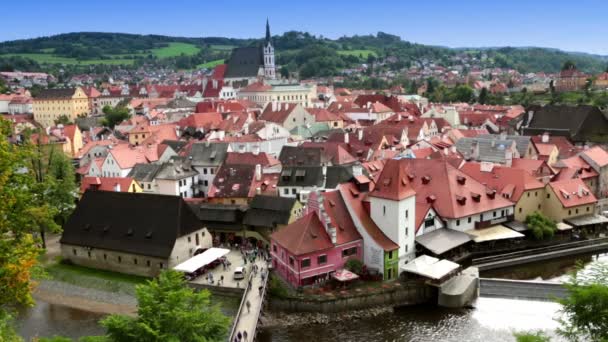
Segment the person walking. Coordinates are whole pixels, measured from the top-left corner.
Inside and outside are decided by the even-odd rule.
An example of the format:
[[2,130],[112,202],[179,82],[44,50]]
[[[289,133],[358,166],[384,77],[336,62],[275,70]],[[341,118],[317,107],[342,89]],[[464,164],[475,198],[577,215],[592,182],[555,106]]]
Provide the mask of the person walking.
[[244,341],[248,341],[248,337],[246,329],[245,331],[244,329],[243,334]]
[[241,332],[239,331],[237,335],[239,341],[241,341],[243,336]]
[[224,277],[222,274],[220,278],[221,285],[225,284],[224,283]]
[[258,290],[259,288],[259,295],[261,298],[262,294],[263,286],[259,286]]
[[248,311],[249,314],[250,312],[250,310],[251,304],[249,300],[247,300],[246,304]]

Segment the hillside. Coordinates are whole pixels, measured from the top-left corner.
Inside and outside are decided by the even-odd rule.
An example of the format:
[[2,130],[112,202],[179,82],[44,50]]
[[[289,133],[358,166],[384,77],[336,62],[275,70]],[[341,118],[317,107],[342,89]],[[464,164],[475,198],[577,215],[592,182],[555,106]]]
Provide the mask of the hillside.
[[[556,72],[566,60],[572,60],[581,70],[594,73],[604,70],[608,64],[607,57],[542,48],[478,48],[454,49],[410,43],[396,36],[381,32],[375,35],[344,37],[333,40],[314,36],[303,32],[292,31],[273,37],[277,54],[277,61],[283,68],[282,73],[298,72],[304,77],[337,75],[342,69],[393,57],[387,67],[395,71],[411,65],[429,62],[447,66],[461,63],[462,55],[480,61],[480,66],[513,68],[523,72],[533,72],[537,71]],[[183,69],[210,68],[224,61],[233,47],[258,44],[261,40],[216,37],[194,38],[113,33],[79,32],[32,39],[10,41],[0,43],[0,70],[12,69],[46,71],[64,70],[78,72],[94,67],[96,71],[120,67],[127,68],[145,65]]]

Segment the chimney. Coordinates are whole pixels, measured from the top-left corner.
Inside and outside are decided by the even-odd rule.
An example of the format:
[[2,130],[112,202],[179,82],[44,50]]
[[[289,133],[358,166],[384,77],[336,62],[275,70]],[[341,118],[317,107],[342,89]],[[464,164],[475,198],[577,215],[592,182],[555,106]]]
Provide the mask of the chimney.
[[358,140],[361,140],[359,141],[363,140],[363,129],[359,129],[358,132]]
[[344,143],[348,144],[349,142],[349,134],[350,133],[346,132],[344,134]]
[[261,181],[262,175],[262,169],[261,164],[256,164],[255,167],[255,177],[256,181]]
[[114,191],[117,192],[121,192],[121,187],[120,183],[116,183],[114,186]]
[[542,135],[541,139],[542,143],[548,143],[549,141],[549,134],[548,132],[544,132]]
[[413,116],[411,115],[408,116],[409,122],[414,122],[415,120]]
[[271,101],[271,109],[273,112],[277,110],[276,109],[277,104],[274,100],[272,103]]
[[577,193],[578,191],[578,197],[582,197],[583,195],[583,190],[584,190],[582,185],[579,185],[578,189]]

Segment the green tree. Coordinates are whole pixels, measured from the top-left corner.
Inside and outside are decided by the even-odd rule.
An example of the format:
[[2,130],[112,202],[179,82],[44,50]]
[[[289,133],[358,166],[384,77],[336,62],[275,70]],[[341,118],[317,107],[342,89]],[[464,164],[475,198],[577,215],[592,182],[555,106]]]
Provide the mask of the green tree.
[[283,78],[289,78],[290,74],[289,69],[288,70],[287,66],[282,66],[280,69],[280,76]]
[[17,334],[14,328],[13,316],[5,311],[0,309],[0,341],[7,342],[19,342],[23,341],[21,337]]
[[514,333],[517,342],[548,342],[551,340],[550,339],[546,334],[541,331],[536,331],[538,332],[523,332]]
[[229,329],[230,319],[222,314],[218,306],[210,304],[210,293],[206,290],[196,292],[188,287],[181,273],[174,271],[164,271],[158,278],[147,283],[136,287],[136,295],[138,302],[138,312],[136,318],[120,315],[112,315],[103,319],[101,323],[107,330],[108,337],[114,342],[140,341],[144,342],[179,341],[219,341],[225,339]]
[[571,60],[566,60],[562,66],[562,71],[572,69],[576,69],[576,67],[575,63]]
[[571,341],[608,341],[608,263],[598,261],[588,268],[583,270],[582,265],[578,265],[577,270],[571,275],[569,281],[565,284],[569,294],[567,297],[558,301],[562,306],[562,316],[560,320],[561,326],[557,332]]
[[363,269],[364,265],[361,260],[354,258],[349,258],[351,259],[347,260],[344,267],[348,270],[356,274],[362,274]]
[[536,211],[526,217],[525,222],[532,231],[533,236],[538,240],[549,239],[553,237],[557,228],[556,223],[547,217],[540,213]]
[[56,119],[54,121],[55,125],[60,125],[58,124],[67,125],[73,124],[72,123],[67,115],[63,114],[65,115],[61,115]]
[[486,104],[488,99],[488,91],[486,87],[483,87],[480,92],[478,100],[479,104]]
[[6,93],[8,91],[8,87],[5,82],[3,78],[0,78],[0,93]]
[[104,115],[103,124],[111,128],[112,129],[118,124],[124,120],[128,119],[131,116],[127,107],[123,106],[119,106],[113,107],[107,105],[102,108]]

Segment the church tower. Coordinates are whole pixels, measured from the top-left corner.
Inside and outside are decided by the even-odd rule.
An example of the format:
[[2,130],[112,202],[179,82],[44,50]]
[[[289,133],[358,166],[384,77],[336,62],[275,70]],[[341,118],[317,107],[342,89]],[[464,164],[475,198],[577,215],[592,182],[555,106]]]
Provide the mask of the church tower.
[[263,48],[264,66],[264,75],[266,79],[276,79],[275,65],[275,61],[274,48],[272,44],[268,19],[267,18],[266,29],[266,35],[264,44]]

